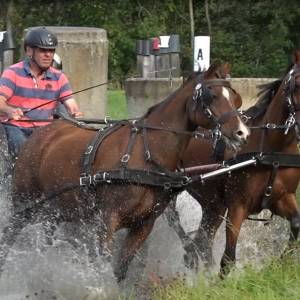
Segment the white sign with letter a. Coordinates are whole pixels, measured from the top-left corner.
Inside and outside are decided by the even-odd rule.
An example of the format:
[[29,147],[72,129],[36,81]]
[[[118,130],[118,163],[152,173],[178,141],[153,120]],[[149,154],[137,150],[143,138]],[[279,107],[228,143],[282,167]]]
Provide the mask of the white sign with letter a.
[[194,71],[204,71],[208,69],[210,64],[210,36],[195,36],[194,39]]

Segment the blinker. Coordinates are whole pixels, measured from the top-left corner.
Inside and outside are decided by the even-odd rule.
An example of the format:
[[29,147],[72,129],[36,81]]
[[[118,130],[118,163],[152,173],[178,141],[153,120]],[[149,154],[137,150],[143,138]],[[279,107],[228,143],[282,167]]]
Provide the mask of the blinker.
[[211,92],[209,88],[208,88],[204,85],[200,83],[198,83],[195,87],[195,89],[193,95],[193,102],[194,100],[193,110],[195,110],[199,101],[205,106],[210,106],[211,102],[212,104],[213,97]]

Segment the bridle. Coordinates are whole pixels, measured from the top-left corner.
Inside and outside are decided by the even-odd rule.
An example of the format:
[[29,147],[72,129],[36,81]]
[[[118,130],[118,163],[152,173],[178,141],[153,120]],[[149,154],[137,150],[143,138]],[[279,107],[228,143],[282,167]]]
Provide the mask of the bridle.
[[209,79],[205,80],[203,77],[203,73],[199,75],[201,76],[197,78],[198,82],[194,88],[193,97],[193,111],[196,112],[198,105],[200,105],[203,113],[210,120],[214,127],[213,132],[213,142],[215,146],[217,142],[222,136],[221,129],[222,125],[228,122],[232,117],[240,115],[240,113],[236,110],[229,111],[223,114],[219,117],[216,117],[212,111],[210,106],[211,106],[213,100],[213,96],[210,87],[219,86],[230,88],[236,95],[237,93],[231,86],[230,82],[227,80],[218,78],[216,79]]
[[[287,105],[288,111],[288,116],[284,123],[282,124],[269,123],[256,126],[254,126],[247,124],[248,121],[256,117],[247,116],[247,111],[241,111],[241,116],[244,121],[250,129],[258,129],[266,130],[284,130],[284,134],[287,135],[290,129],[294,127],[295,129],[296,138],[299,143],[300,139],[300,123],[296,119],[296,114],[300,109],[300,103],[296,103],[294,96],[295,89],[300,88],[300,86],[296,84],[296,80],[297,76],[300,76],[300,69],[298,66],[294,66],[282,80],[283,84],[283,93],[284,101]],[[262,147],[264,138],[263,138],[261,144]]]
[[289,115],[285,123],[286,127],[285,134],[287,134],[290,128],[295,127],[295,131],[297,140],[299,143],[300,139],[300,126],[299,121],[296,120],[296,114],[300,109],[300,103],[296,103],[294,97],[294,93],[296,88],[300,88],[296,83],[296,77],[300,75],[300,68],[296,65],[295,65],[286,76],[284,80],[284,88],[285,100],[287,103],[288,108],[289,112]]

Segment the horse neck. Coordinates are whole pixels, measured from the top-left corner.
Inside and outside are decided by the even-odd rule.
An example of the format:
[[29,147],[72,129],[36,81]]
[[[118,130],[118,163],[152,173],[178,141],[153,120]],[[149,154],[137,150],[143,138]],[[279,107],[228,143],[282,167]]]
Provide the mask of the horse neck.
[[[291,129],[289,134],[285,135],[283,129],[252,129],[252,132],[246,146],[247,150],[251,149],[251,151],[262,151],[271,152],[269,151],[277,152],[281,151],[295,141],[294,129]],[[268,106],[264,115],[258,119],[254,119],[252,123],[248,126],[259,126],[268,124],[283,125],[287,119],[288,115],[287,105],[286,105],[283,92],[281,87],[276,94]]]
[[[188,103],[192,97],[192,94],[195,82],[192,80],[178,90],[173,96],[154,108],[146,117],[145,124],[152,126],[158,126],[164,128],[164,130],[149,130],[149,141],[150,139],[150,135],[155,136],[155,140],[158,147],[163,146],[165,152],[169,149],[170,156],[168,155],[171,160],[171,156],[174,161],[180,159],[187,146],[191,136],[183,133],[191,132],[196,129],[197,126],[192,124],[189,118],[188,107]],[[156,145],[152,146],[156,148]],[[175,131],[179,133],[174,133]]]
[[156,107],[151,112],[147,117],[147,124],[151,125],[162,126],[167,129],[174,129],[178,131],[193,131],[197,126],[192,124],[189,117],[188,107],[188,103],[192,97],[193,88],[195,84],[194,82],[189,82],[182,87],[170,98],[166,100]]

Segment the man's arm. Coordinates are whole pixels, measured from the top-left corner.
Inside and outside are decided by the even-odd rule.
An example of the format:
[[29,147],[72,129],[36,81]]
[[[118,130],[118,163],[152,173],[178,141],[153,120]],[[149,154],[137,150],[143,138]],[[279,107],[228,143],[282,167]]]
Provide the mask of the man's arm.
[[9,119],[19,120],[20,119],[24,116],[23,111],[19,108],[15,108],[11,106],[7,105],[6,100],[6,99],[4,96],[0,95],[0,114],[7,117]]
[[83,117],[83,112],[81,112],[77,103],[74,98],[72,98],[65,100],[63,103],[64,105],[67,109],[71,116],[76,118],[77,117]]

